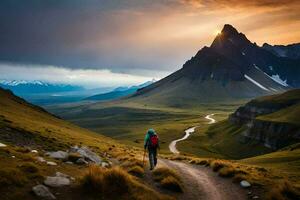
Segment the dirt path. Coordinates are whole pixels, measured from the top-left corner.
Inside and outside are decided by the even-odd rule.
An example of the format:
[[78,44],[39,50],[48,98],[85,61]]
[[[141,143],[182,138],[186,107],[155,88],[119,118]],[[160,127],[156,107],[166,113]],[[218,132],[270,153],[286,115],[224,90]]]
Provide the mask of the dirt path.
[[[159,159],[159,166],[166,166],[175,170],[181,176],[184,186],[184,193],[178,197],[181,199],[187,199],[191,200],[195,199],[199,200],[203,199],[204,200],[243,200],[247,199],[246,190],[242,189],[239,185],[233,184],[230,179],[226,179],[218,177],[216,173],[212,172],[212,170],[206,167],[193,165],[181,162],[172,161],[163,159]],[[185,134],[182,138],[172,141],[169,146],[170,151],[175,154],[180,154],[176,147],[177,142],[182,141],[188,138],[195,130],[197,126],[185,130]],[[215,114],[210,114],[205,116],[205,119],[209,120],[208,124],[212,124],[217,121],[211,117]]]
[[[194,126],[196,127],[187,128],[189,129],[185,130],[185,134],[182,138],[172,141],[169,146],[169,150],[173,153],[175,154],[179,154],[181,153],[177,150],[176,146],[177,142],[185,140],[193,133],[198,126]],[[210,115],[206,115],[205,118],[206,119],[211,120],[207,123],[209,124],[212,124],[216,122],[216,120],[211,117],[215,114],[208,114]]]
[[180,195],[178,199],[201,200],[243,200],[247,199],[247,194],[246,196],[247,191],[239,186],[231,182],[231,180],[218,177],[216,173],[215,173],[209,168],[203,166],[199,166],[188,164],[181,162],[172,161],[163,159],[160,159],[159,162],[161,166],[166,166],[175,170],[179,175],[180,173],[184,186],[184,193]]

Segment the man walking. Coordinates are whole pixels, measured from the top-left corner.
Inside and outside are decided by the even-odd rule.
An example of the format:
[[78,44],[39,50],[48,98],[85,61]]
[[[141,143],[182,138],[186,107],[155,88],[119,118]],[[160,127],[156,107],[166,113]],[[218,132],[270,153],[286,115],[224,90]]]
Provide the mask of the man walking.
[[157,150],[159,147],[159,140],[157,135],[154,129],[149,129],[146,134],[144,141],[144,148],[145,150],[148,149],[149,160],[150,164],[150,170],[153,170],[157,163]]

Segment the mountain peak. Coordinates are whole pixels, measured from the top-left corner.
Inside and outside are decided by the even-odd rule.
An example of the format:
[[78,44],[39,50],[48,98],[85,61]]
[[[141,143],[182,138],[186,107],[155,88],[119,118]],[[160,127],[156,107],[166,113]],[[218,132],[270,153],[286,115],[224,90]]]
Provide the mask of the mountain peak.
[[231,25],[229,24],[225,24],[221,32],[222,35],[229,35],[227,36],[232,35],[237,35],[239,34],[237,30]]

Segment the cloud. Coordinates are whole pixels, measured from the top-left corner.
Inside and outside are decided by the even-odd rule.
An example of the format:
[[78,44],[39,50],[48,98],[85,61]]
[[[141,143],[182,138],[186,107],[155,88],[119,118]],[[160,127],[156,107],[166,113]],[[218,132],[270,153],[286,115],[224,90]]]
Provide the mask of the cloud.
[[245,33],[251,40],[260,44],[264,42],[282,44],[300,42],[299,28],[300,24],[299,1],[293,0],[282,1],[276,0],[255,0],[251,1],[241,0],[122,0],[64,0],[58,1],[46,0],[42,1],[30,0],[2,0],[0,4],[0,60],[24,64],[32,66],[59,66],[72,69],[98,69],[103,70],[108,69],[113,73],[125,73],[143,77],[143,73],[159,73],[167,71],[174,71],[181,67],[183,63],[205,45],[211,45],[216,29],[221,29],[224,23],[233,24],[239,30]]
[[128,74],[120,73],[114,73],[107,69],[98,70],[94,69],[74,69],[62,68],[54,66],[32,66],[20,65],[5,63],[0,63],[0,79],[9,80],[38,80],[55,83],[62,83],[79,85],[84,86],[88,88],[107,87],[126,86],[140,84],[150,80],[154,78],[158,79],[162,77],[156,77],[152,74],[148,76],[136,76]]

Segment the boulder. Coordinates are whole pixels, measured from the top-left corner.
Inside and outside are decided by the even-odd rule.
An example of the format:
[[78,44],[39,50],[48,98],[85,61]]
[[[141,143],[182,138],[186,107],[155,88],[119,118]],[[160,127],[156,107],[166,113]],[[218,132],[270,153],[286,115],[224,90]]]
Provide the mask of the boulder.
[[106,162],[102,162],[101,164],[101,168],[102,167],[106,168],[110,166],[110,164]]
[[42,157],[36,157],[36,160],[40,162],[46,162],[46,160]]
[[80,154],[82,156],[88,160],[93,162],[99,165],[101,164],[102,160],[97,154],[92,151],[87,147],[84,146],[79,148],[80,147],[75,146],[70,149],[70,152],[75,153],[75,152]]
[[51,161],[47,161],[47,165],[54,166],[58,165],[57,164],[57,163]]
[[55,152],[47,152],[46,155],[50,157],[55,159],[66,160],[68,159],[68,153],[63,151],[57,151]]
[[53,177],[47,176],[44,182],[45,185],[52,187],[60,187],[70,185],[70,180],[68,178],[64,177]]
[[248,181],[244,180],[240,182],[241,187],[246,188],[252,187],[251,186],[251,185]]
[[87,160],[86,162],[84,158],[79,158],[76,162],[76,164],[83,165],[84,165],[88,164]]
[[0,143],[0,147],[5,147],[8,146],[2,143]]
[[49,190],[46,186],[39,184],[41,185],[37,185],[32,188],[32,190],[36,196],[51,200],[56,199],[56,198]]
[[71,165],[74,164],[73,162],[69,161],[68,161],[64,163],[69,164]]
[[38,153],[38,151],[36,150],[31,150],[31,153]]

